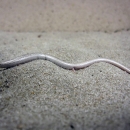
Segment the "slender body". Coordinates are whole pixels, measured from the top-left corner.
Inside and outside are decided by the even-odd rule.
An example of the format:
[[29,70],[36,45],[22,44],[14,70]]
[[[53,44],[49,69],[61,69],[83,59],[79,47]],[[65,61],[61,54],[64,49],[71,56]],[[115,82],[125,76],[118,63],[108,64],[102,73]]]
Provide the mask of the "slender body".
[[130,69],[128,69],[128,68],[124,66],[119,63],[109,59],[99,58],[101,59],[96,59],[92,60],[77,64],[73,64],[67,63],[51,56],[42,54],[32,54],[25,56],[11,60],[4,62],[0,63],[0,68],[9,68],[14,67],[18,65],[33,61],[33,60],[37,60],[41,59],[43,60],[47,60],[65,69],[72,70],[72,69],[76,70],[85,68],[95,63],[101,62],[105,62],[113,65],[124,71],[125,71],[130,74]]

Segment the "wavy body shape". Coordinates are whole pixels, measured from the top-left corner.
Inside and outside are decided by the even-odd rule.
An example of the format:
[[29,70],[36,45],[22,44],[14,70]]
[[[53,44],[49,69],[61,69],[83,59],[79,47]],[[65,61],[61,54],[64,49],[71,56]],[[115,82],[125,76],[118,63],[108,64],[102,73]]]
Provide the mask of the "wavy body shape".
[[72,69],[77,70],[85,68],[95,63],[101,62],[105,62],[113,65],[124,71],[125,71],[130,74],[130,69],[128,69],[128,68],[124,66],[119,63],[109,59],[99,58],[101,59],[96,59],[92,60],[77,64],[73,64],[67,63],[56,58],[48,55],[40,54],[31,54],[26,56],[25,56],[11,60],[4,62],[0,63],[0,68],[9,68],[14,67],[18,65],[33,61],[33,60],[37,60],[41,59],[43,60],[47,60],[65,69],[72,70]]

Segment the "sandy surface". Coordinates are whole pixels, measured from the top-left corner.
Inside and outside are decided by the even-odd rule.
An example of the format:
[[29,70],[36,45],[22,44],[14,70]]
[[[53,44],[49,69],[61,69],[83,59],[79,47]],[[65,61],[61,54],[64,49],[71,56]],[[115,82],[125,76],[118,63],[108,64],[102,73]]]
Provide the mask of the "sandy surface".
[[[38,60],[40,61],[35,61],[6,70],[0,69],[0,129],[3,130],[17,129],[30,130],[37,129],[46,130],[50,129],[57,130],[55,129],[69,130],[73,129],[77,130],[94,129],[115,129],[126,130],[130,129],[130,75],[127,73],[113,66],[106,63],[97,63],[85,69],[77,71],[65,70],[48,61]],[[130,31],[110,34],[96,32],[94,33],[43,33],[12,33],[0,32],[0,62],[15,58],[24,54],[37,53],[41,53],[51,55],[70,63],[77,63],[101,57],[112,59],[130,68]]]
[[130,0],[27,0],[0,0],[0,30],[5,31],[32,32],[36,32],[64,31],[95,31],[112,32],[116,32],[124,30],[130,30]]

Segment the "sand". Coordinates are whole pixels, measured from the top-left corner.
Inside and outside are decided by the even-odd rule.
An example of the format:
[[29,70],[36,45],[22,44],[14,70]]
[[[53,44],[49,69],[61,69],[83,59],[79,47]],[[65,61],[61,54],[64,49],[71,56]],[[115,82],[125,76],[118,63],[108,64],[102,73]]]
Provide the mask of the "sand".
[[86,31],[92,31],[113,32],[117,32],[125,30],[130,30],[130,0],[27,0],[0,0],[0,30],[3,31],[25,32],[41,32],[62,31],[69,31],[73,32]]
[[[0,129],[3,130],[22,130],[41,130],[45,129],[46,130],[50,129],[55,130],[60,129],[65,130],[69,130],[73,129],[78,130],[87,130],[97,129],[104,130],[115,129],[126,130],[130,129],[130,74],[127,73],[107,63],[98,63],[84,69],[76,71],[63,69],[48,61],[38,60],[9,69],[4,70],[0,68]],[[51,55],[69,63],[78,63],[97,58],[108,58],[116,61],[130,68],[130,31],[123,31],[116,33],[90,32],[79,32],[75,33],[69,32],[30,33],[0,32],[0,62],[12,59],[24,55],[34,53],[41,53]]]

